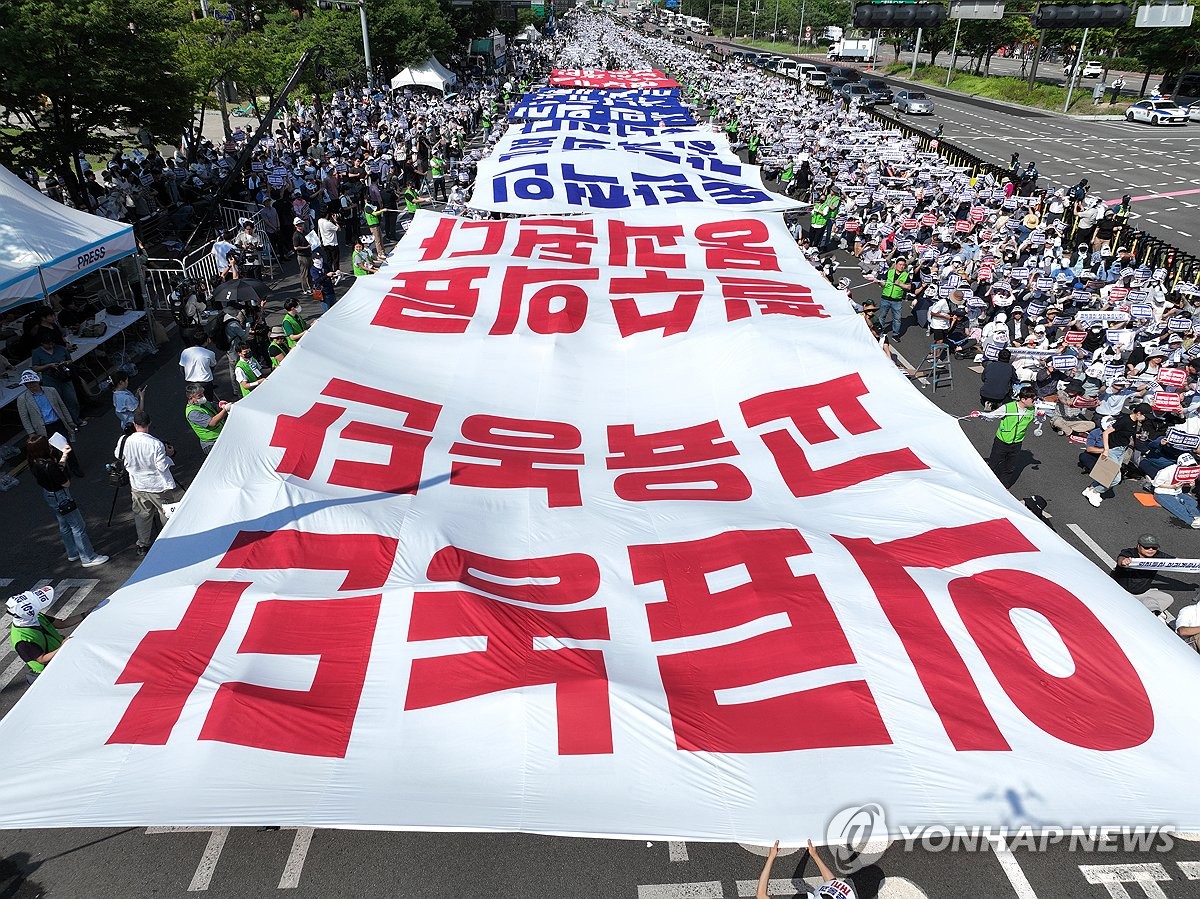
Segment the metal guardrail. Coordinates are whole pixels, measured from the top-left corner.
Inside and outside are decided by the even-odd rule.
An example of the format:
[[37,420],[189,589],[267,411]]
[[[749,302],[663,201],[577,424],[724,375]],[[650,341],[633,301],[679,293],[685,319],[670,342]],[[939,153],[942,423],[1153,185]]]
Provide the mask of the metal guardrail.
[[[1200,257],[1182,250],[1165,240],[1127,223],[1119,229],[1121,245],[1128,246],[1138,264],[1166,270],[1171,288],[1185,282],[1200,286]],[[890,129],[898,129],[907,137],[915,137],[921,149],[929,153],[935,150],[953,165],[969,169],[973,178],[983,174],[992,174],[999,182],[1011,175],[1010,171],[994,163],[988,162],[966,149],[943,140],[937,140],[934,135],[909,123],[885,116],[874,108],[867,108],[867,113]],[[799,78],[763,69],[764,74],[799,84]],[[832,90],[825,87],[811,86],[810,90],[829,99],[834,97]]]

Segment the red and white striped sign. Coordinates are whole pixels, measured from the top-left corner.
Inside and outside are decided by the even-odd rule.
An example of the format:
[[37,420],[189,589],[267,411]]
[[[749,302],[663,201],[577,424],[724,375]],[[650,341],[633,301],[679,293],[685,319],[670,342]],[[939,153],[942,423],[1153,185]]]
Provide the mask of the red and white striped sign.
[[1129,294],[1129,288],[1121,287],[1114,287],[1109,292],[1108,299],[1113,302],[1124,300]]
[[984,221],[985,217],[985,211],[983,207],[973,207],[970,212],[970,219],[972,222],[979,223]]
[[1154,411],[1165,412],[1176,412],[1181,411],[1182,407],[1180,394],[1166,391],[1159,391],[1154,397],[1150,405]]
[[1200,475],[1200,465],[1194,466],[1178,466],[1174,474],[1173,478],[1174,484],[1179,484],[1194,483]]
[[1065,345],[1072,346],[1077,346],[1081,345],[1086,335],[1084,331],[1068,331],[1065,335],[1063,341]]
[[973,226],[970,221],[962,220],[956,222],[955,227],[955,231],[959,233],[965,233],[971,231]]
[[902,230],[916,230],[919,226],[919,221],[915,218],[904,219],[902,223]]
[[933,227],[937,225],[938,217],[935,213],[926,213],[921,218],[921,224],[928,227]]

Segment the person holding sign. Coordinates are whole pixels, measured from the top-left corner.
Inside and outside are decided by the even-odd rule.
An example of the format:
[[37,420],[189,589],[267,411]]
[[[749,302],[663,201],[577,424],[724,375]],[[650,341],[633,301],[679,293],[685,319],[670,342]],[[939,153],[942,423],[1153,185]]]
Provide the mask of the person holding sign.
[[[851,882],[837,877],[819,855],[811,840],[807,844],[809,853],[815,864],[823,882],[805,892],[804,899],[856,899],[856,894]],[[770,895],[769,891],[772,867],[779,851],[779,843],[777,839],[769,851],[757,884],[756,899],[766,899]]]
[[1136,568],[1129,567],[1132,560],[1155,559],[1170,559],[1175,557],[1162,551],[1157,536],[1147,533],[1139,536],[1136,547],[1122,549],[1117,556],[1116,564],[1110,575],[1115,580],[1129,593],[1134,596],[1152,613],[1159,615],[1173,604],[1174,598],[1165,591],[1151,586],[1158,574],[1154,569]]
[[1097,479],[1095,469],[1093,469],[1093,483],[1082,491],[1082,495],[1095,507],[1101,505],[1103,492],[1121,482],[1121,467],[1130,448],[1143,425],[1151,413],[1151,406],[1146,403],[1138,403],[1130,412],[1118,415],[1110,426],[1103,431],[1104,450],[1101,455],[1101,462],[1108,460],[1115,470],[1111,472],[1105,470],[1103,479]]
[[1184,491],[1194,491],[1197,477],[1200,473],[1195,456],[1190,453],[1182,453],[1174,464],[1169,465],[1158,472],[1152,480],[1154,497],[1159,506],[1193,529],[1200,529],[1200,506],[1193,492]]

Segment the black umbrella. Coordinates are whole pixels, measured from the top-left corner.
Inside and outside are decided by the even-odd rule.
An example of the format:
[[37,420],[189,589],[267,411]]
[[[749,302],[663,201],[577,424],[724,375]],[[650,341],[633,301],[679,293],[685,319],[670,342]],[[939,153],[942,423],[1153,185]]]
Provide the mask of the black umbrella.
[[214,304],[219,307],[231,304],[246,306],[256,305],[259,301],[262,293],[266,293],[268,289],[262,281],[241,278],[225,282],[214,291],[212,299]]

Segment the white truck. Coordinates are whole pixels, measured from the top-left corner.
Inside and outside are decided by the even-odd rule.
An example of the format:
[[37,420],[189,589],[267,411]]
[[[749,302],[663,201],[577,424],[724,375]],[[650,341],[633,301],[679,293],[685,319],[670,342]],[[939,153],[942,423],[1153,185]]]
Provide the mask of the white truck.
[[828,60],[845,60],[866,61],[875,57],[875,39],[842,39],[833,43],[828,49]]

